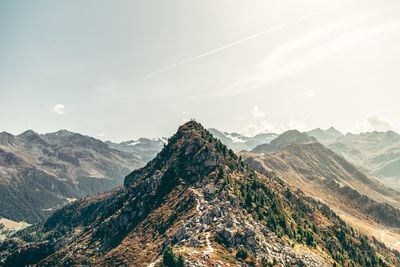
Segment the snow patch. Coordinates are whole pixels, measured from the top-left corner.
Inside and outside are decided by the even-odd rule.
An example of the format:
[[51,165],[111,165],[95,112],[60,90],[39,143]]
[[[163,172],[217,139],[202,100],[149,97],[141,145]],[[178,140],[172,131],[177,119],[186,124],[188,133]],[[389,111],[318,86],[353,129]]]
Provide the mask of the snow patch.
[[130,146],[134,146],[141,143],[140,140],[134,140],[136,141],[131,141],[127,144]]

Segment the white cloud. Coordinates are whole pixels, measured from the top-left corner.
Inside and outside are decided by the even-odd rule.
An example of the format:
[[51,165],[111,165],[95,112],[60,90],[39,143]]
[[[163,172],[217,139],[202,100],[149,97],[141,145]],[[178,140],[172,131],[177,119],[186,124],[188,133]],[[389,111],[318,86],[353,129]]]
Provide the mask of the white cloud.
[[55,104],[51,110],[53,112],[57,114],[62,115],[65,113],[65,106],[62,104],[56,104],[56,106]]
[[314,91],[313,90],[309,90],[307,91],[301,92],[297,94],[297,97],[314,97],[315,95]]
[[106,135],[104,133],[100,133],[96,135],[101,138],[101,137],[105,137]]
[[390,130],[399,132],[400,130],[400,122],[395,120],[389,119],[377,114],[369,114],[365,116],[364,120],[355,122],[357,123],[353,131],[357,133],[364,132],[376,131],[380,131],[384,132]]
[[293,120],[292,120],[285,124],[282,124],[270,123],[265,120],[258,124],[250,124],[244,127],[241,132],[246,136],[254,136],[261,133],[278,133],[278,134],[292,129],[296,129],[300,131],[304,131],[306,130],[306,126],[305,119],[301,121]]
[[265,113],[264,113],[261,111],[260,111],[258,106],[256,105],[254,106],[253,107],[253,111],[252,113],[253,117],[259,118],[264,117],[265,117]]

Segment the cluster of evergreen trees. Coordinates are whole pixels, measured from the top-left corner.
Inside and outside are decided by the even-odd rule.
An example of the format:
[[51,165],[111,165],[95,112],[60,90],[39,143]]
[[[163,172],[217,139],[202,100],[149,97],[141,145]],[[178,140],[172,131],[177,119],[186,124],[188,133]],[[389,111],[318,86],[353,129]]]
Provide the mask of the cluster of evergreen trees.
[[172,250],[169,246],[164,250],[163,255],[163,263],[162,261],[163,267],[185,267],[185,262],[183,256],[176,256]]
[[[293,243],[305,244],[311,248],[320,247],[327,251],[340,266],[365,266],[369,267],[378,266],[387,266],[383,259],[378,256],[376,250],[370,243],[368,238],[360,234],[352,228],[348,226],[326,206],[301,194],[294,194],[287,188],[282,187],[283,183],[276,183],[272,179],[267,183],[258,179],[254,171],[249,169],[249,178],[237,184],[237,191],[243,201],[245,208],[256,216],[260,220],[264,221],[267,227],[273,231],[279,237],[286,236],[291,239]],[[319,212],[325,216],[333,225],[324,227],[318,227],[314,217]],[[318,206],[318,210],[314,209]],[[274,186],[268,186],[274,184]]]

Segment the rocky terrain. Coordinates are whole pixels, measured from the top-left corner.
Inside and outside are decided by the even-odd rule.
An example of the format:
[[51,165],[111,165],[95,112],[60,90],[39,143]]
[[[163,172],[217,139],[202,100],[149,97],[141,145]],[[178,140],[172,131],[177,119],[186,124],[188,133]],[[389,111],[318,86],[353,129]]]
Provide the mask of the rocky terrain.
[[388,249],[382,244],[361,234],[349,226],[324,204],[304,195],[300,190],[293,190],[272,172],[258,173],[248,166],[231,150],[218,141],[197,122],[191,121],[181,127],[161,152],[143,168],[134,171],[125,178],[124,187],[108,192],[79,200],[59,210],[42,225],[37,225],[18,233],[0,245],[0,261],[6,266],[40,265],[45,266],[59,265],[68,266],[84,265],[91,266],[290,266],[399,266],[400,254]]
[[17,136],[4,132],[0,133],[0,216],[17,221],[25,221],[32,223],[43,221],[58,208],[78,198],[109,190],[117,185],[122,184],[122,178],[132,170],[145,165],[145,157],[139,157],[137,153],[132,153],[110,148],[107,144],[97,139],[68,131],[63,130],[42,135],[29,130]]

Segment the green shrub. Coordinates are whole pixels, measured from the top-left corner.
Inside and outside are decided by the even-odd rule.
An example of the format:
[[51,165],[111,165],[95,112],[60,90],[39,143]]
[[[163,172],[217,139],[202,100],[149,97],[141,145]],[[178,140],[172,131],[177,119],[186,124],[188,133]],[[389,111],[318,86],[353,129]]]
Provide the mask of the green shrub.
[[245,260],[248,256],[248,251],[244,248],[239,248],[236,254],[236,258],[239,259]]

